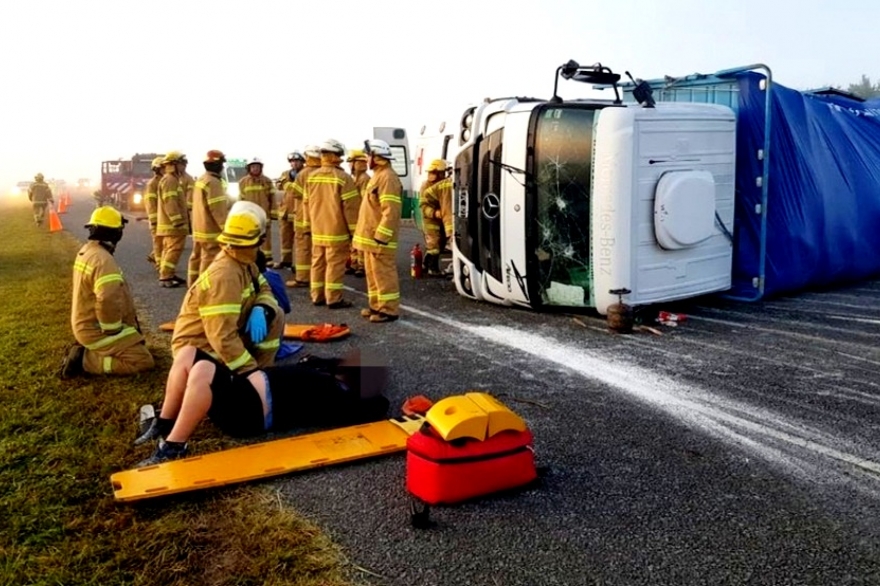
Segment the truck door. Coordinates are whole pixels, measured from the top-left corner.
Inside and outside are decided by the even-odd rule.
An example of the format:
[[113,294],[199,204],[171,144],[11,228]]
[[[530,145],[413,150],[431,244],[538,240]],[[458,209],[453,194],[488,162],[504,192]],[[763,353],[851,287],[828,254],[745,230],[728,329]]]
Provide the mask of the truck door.
[[390,127],[373,127],[373,137],[388,143],[394,157],[392,167],[399,176],[403,188],[402,201],[402,212],[401,217],[406,219],[413,218],[414,210],[418,208],[418,199],[413,190],[411,166],[408,138],[405,129]]

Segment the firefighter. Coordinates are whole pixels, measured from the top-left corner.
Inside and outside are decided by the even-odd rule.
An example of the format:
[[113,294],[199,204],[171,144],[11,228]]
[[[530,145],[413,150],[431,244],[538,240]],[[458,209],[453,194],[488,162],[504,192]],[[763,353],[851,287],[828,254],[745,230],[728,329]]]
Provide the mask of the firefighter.
[[193,248],[188,262],[187,283],[190,287],[198,276],[204,272],[220,251],[219,237],[227,216],[230,204],[222,179],[223,168],[226,161],[224,153],[218,150],[209,150],[203,162],[205,172],[195,183],[193,191],[192,226]]
[[265,211],[267,217],[266,234],[262,247],[268,262],[273,261],[271,221],[277,214],[275,210],[274,199],[275,189],[272,181],[263,174],[263,164],[261,160],[255,157],[248,162],[247,167],[248,174],[239,181],[240,200],[256,203]]
[[260,367],[272,365],[283,334],[284,316],[276,301],[269,284],[256,265],[257,252],[265,236],[267,220],[264,210],[252,202],[237,201],[230,209],[222,231],[216,240],[222,245],[220,252],[187,292],[176,320],[171,342],[172,352],[175,356],[182,347],[194,346],[234,373],[246,373]]
[[424,261],[424,267],[428,275],[435,276],[442,276],[439,262],[441,253],[445,248],[452,231],[452,180],[446,176],[447,170],[447,163],[440,159],[435,159],[428,167],[428,180],[420,193],[420,205],[423,221],[423,230],[425,238],[426,250]]
[[295,232],[294,237],[295,246],[294,271],[294,278],[286,282],[287,287],[310,287],[310,282],[312,242],[310,232],[304,223],[302,202],[305,192],[306,181],[309,175],[321,167],[320,151],[318,146],[310,145],[305,148],[304,153],[306,159],[305,166],[298,174],[294,182],[287,186],[290,193],[286,193],[286,200],[293,203]]
[[352,177],[339,167],[346,150],[338,140],[330,139],[323,143],[320,149],[321,167],[307,177],[303,206],[303,221],[311,235],[312,247],[310,282],[311,299],[314,305],[337,309],[352,307],[352,302],[343,299],[344,278],[346,263],[350,255],[352,235],[357,225],[358,209],[358,192]]
[[154,368],[154,359],[146,347],[144,337],[141,333],[130,289],[113,255],[127,221],[118,210],[110,206],[103,206],[95,209],[85,227],[89,230],[88,241],[79,251],[74,263],[71,323],[76,343],[67,349],[60,373],[64,379],[86,372],[92,374],[131,374]]
[[[355,185],[358,191],[357,202],[357,209],[359,210],[365,188],[370,179],[370,175],[367,171],[367,157],[365,152],[360,149],[352,149],[347,160],[350,166],[350,173],[354,179]],[[352,245],[351,253],[346,274],[352,274],[357,277],[364,277],[364,267],[363,252],[359,250]]]
[[354,239],[355,246],[364,252],[365,269],[369,302],[369,307],[361,311],[361,315],[374,323],[396,321],[399,316],[400,295],[396,256],[402,201],[402,184],[390,163],[394,158],[387,142],[375,139],[368,142],[368,166],[374,172],[365,189]]
[[158,194],[157,235],[163,238],[162,258],[159,267],[159,279],[163,287],[173,288],[185,285],[186,281],[176,275],[177,264],[182,254],[188,232],[189,221],[184,190],[180,182],[183,154],[177,151],[170,151],[163,159],[163,176],[159,184]]
[[37,173],[34,178],[35,180],[28,189],[28,198],[32,204],[34,220],[37,225],[41,225],[45,217],[47,206],[54,203],[53,195],[49,186],[45,181],[42,173]]
[[145,208],[148,217],[149,227],[152,239],[152,250],[146,259],[158,268],[162,257],[163,244],[163,237],[156,235],[158,212],[158,188],[162,177],[163,157],[160,156],[153,159],[151,166],[153,175],[146,185],[144,198]]
[[292,195],[292,185],[305,162],[304,156],[298,150],[289,153],[287,158],[291,168],[285,172],[277,182],[278,188],[283,192],[283,198],[278,211],[278,218],[280,234],[280,247],[281,257],[280,261],[275,263],[273,269],[288,268],[293,270],[294,237],[295,233],[294,218],[294,203]]

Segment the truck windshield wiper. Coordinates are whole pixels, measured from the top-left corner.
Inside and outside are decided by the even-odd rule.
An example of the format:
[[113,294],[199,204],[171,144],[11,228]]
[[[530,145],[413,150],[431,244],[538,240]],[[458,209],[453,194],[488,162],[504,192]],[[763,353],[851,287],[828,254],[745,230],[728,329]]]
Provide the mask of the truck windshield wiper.
[[[526,170],[522,169],[494,160],[490,158],[488,161],[491,164],[497,166],[502,169],[513,175],[521,174],[528,179],[528,173]],[[515,179],[520,185],[525,186],[525,183],[520,181],[515,178]]]

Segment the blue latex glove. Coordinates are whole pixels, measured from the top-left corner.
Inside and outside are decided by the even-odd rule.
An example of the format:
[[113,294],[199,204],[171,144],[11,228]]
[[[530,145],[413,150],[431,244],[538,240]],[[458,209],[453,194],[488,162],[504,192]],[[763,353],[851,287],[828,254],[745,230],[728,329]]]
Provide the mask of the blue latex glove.
[[265,313],[265,309],[260,306],[256,306],[252,309],[248,319],[245,332],[249,335],[252,342],[258,344],[264,340],[267,334],[267,325]]

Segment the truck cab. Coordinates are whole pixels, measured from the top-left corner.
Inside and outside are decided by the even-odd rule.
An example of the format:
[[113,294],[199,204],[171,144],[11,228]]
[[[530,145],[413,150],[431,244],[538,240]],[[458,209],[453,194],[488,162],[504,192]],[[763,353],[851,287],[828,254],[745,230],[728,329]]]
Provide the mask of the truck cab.
[[[457,147],[453,167],[455,220],[453,250],[454,282],[459,293],[473,299],[540,310],[553,307],[594,309],[602,314],[619,299],[611,291],[625,289],[624,302],[639,306],[730,289],[734,206],[735,118],[730,108],[708,104],[625,104],[620,100],[560,100],[555,93],[553,99],[509,98],[487,101],[463,112],[457,132]],[[569,62],[569,78],[605,83],[620,78],[608,70],[592,71]]]

